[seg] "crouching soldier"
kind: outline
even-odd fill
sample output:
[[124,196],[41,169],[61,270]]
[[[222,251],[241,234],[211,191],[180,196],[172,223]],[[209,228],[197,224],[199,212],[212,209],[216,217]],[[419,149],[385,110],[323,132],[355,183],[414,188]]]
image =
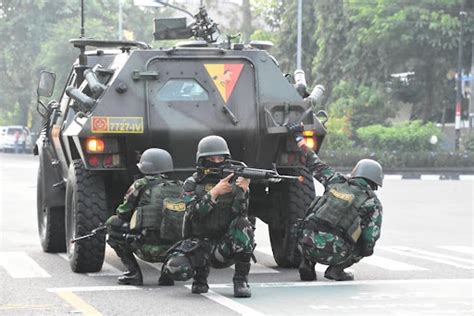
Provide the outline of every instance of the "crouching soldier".
[[[146,262],[163,262],[166,252],[171,245],[182,238],[182,223],[185,211],[185,205],[182,199],[182,183],[178,181],[172,181],[167,177],[167,173],[173,171],[173,163],[171,155],[167,151],[156,148],[152,148],[143,152],[140,161],[137,165],[144,177],[137,180],[132,184],[125,195],[123,203],[116,209],[116,215],[111,216],[106,223],[108,236],[108,244],[112,247],[127,269],[118,279],[118,284],[143,285],[143,280],[141,271],[134,254]],[[162,285],[174,285],[173,280],[162,275],[157,282]]]
[[312,172],[315,179],[324,185],[325,189],[324,194],[312,203],[301,227],[298,245],[303,257],[299,270],[301,281],[316,281],[315,264],[320,263],[329,266],[325,272],[325,278],[340,281],[354,280],[353,274],[343,271],[365,257],[373,254],[374,246],[380,235],[382,219],[382,206],[374,191],[382,185],[383,177],[382,167],[378,162],[368,159],[358,161],[349,178],[337,172],[320,160],[316,154],[306,146],[304,139],[297,137],[298,145],[304,153],[307,168]]
[[209,288],[207,281],[210,267],[218,268],[228,267],[235,263],[235,273],[233,279],[235,297],[251,297],[251,292],[248,282],[250,263],[254,248],[254,228],[247,217],[249,197],[249,179],[238,177],[234,184],[232,180],[233,174],[224,177],[217,171],[231,158],[227,143],[221,136],[208,136],[199,141],[196,160],[197,164],[197,172],[186,180],[184,186],[184,199],[186,203],[186,214],[183,228],[185,240],[181,242],[171,249],[163,267],[162,273],[176,280],[184,281],[193,277],[192,293],[207,293]]

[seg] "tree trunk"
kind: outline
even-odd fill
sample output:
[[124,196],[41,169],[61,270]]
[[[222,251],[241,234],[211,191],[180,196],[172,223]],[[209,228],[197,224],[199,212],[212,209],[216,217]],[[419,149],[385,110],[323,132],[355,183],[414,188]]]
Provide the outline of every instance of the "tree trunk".
[[31,93],[28,91],[22,91],[18,98],[19,109],[19,113],[18,120],[19,125],[27,126],[28,124],[28,114],[30,109],[31,101]]
[[425,63],[424,70],[425,74],[426,94],[426,99],[422,113],[422,118],[423,122],[427,122],[431,119],[434,99],[434,84],[433,80],[435,80],[433,67],[434,63],[429,60],[428,59]]

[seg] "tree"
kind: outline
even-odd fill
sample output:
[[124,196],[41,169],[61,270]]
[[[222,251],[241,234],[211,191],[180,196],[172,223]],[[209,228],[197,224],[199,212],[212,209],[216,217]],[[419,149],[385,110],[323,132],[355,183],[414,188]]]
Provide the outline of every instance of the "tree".
[[[275,57],[279,60],[281,68],[285,72],[292,73],[296,68],[296,55],[297,33],[297,1],[283,1],[282,6],[284,11],[281,21],[281,27],[277,39]],[[308,84],[312,84],[313,80],[311,69],[312,61],[314,55],[317,51],[317,44],[314,35],[314,31],[317,21],[317,17],[315,11],[315,5],[313,1],[303,1],[302,38],[302,66],[306,73],[306,77]]]

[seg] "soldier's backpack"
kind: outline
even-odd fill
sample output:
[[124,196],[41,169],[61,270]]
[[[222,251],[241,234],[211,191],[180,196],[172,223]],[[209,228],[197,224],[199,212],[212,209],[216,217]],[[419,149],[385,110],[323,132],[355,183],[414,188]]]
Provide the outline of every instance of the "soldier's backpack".
[[149,204],[137,207],[133,215],[130,223],[130,227],[133,232],[142,232],[146,229],[145,238],[145,243],[158,244],[172,244],[182,239],[182,225],[185,212],[185,203],[182,197],[182,181],[169,181],[155,185],[151,182],[149,188],[144,188],[144,190],[149,189],[150,200]]

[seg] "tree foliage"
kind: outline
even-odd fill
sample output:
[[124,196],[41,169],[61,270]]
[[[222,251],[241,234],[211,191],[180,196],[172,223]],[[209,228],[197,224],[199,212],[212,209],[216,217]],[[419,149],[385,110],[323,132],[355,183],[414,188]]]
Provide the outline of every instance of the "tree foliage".
[[[385,124],[385,120],[394,114],[398,101],[414,103],[412,118],[427,121],[438,121],[446,109],[452,109],[455,94],[453,77],[446,74],[456,72],[458,41],[460,26],[459,12],[463,1],[466,9],[463,65],[470,68],[474,27],[474,2],[466,0],[303,0],[303,63],[309,85],[320,83],[326,87],[326,104],[331,116],[344,123],[345,132],[338,136],[354,137],[356,129],[371,124]],[[58,82],[62,83],[77,55],[77,50],[68,44],[68,40],[79,36],[80,1],[76,0],[1,0],[0,5],[0,41],[5,44],[0,49],[0,124],[27,124],[30,111],[35,107],[35,89],[39,71],[43,69],[54,70],[58,76]],[[249,39],[271,40],[275,45],[270,53],[278,59],[283,72],[292,73],[296,67],[297,0],[243,0],[238,14],[212,17],[218,23],[229,22],[223,29],[226,34],[242,33],[245,42]],[[96,1],[86,1],[86,37],[117,39],[118,0]],[[120,0],[123,8],[123,30],[126,38],[152,43],[152,17],[171,15],[171,10],[164,8],[147,8],[134,6],[132,0]],[[216,0],[204,0],[205,6],[217,10],[222,4]],[[413,72],[413,76],[405,80],[395,79],[391,74]],[[186,1],[177,1],[182,6],[187,6]]]

